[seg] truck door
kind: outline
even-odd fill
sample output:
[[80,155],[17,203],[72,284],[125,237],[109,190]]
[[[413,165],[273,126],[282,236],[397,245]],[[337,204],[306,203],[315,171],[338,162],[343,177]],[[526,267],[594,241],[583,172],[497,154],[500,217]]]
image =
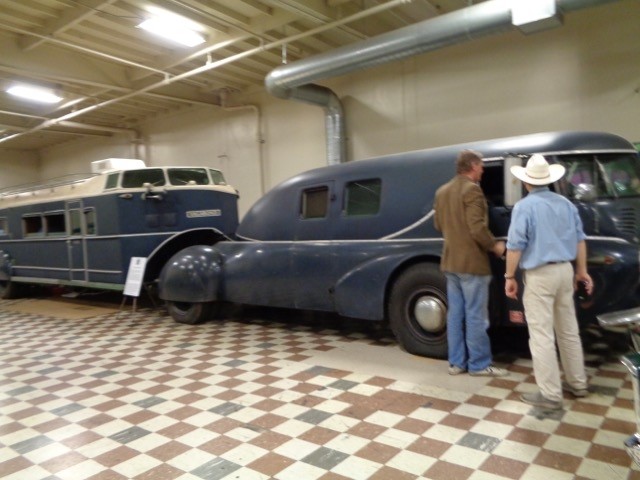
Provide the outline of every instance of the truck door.
[[67,244],[68,248],[69,270],[69,279],[73,281],[88,281],[86,265],[86,230],[85,219],[83,213],[83,204],[82,200],[66,201],[67,222],[68,222],[67,230],[68,234]]
[[340,212],[340,202],[334,189],[335,185],[333,181],[329,181],[318,184],[306,186],[301,189],[298,217],[292,251],[293,268],[291,277],[292,281],[290,292],[294,292],[293,296],[296,308],[324,310],[331,310],[333,305],[330,291],[335,282],[335,269],[334,242],[328,241],[333,239]]

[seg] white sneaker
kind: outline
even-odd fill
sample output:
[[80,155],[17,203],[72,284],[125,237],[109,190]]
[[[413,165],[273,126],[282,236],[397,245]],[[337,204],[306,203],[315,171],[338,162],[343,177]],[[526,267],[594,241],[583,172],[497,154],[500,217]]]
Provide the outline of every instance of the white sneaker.
[[506,376],[510,373],[508,371],[494,366],[489,366],[483,370],[477,371],[471,371],[468,373],[472,376],[500,377]]
[[449,375],[460,375],[458,374],[466,373],[467,370],[463,368],[454,365],[450,365],[448,371]]

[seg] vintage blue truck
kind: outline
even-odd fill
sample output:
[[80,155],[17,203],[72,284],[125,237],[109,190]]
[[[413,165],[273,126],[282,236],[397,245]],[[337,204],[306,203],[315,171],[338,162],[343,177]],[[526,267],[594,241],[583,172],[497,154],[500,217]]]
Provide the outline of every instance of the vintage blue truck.
[[[506,237],[513,205],[523,194],[522,185],[509,174],[509,166],[523,163],[533,153],[541,153],[551,162],[563,163],[568,174],[551,187],[572,200],[578,206],[588,238],[588,267],[596,285],[592,298],[576,298],[582,325],[592,324],[597,314],[638,305],[639,266],[640,162],[632,143],[616,135],[597,132],[547,132],[410,152],[329,166],[301,173],[268,191],[242,218],[235,239],[188,247],[174,255],[164,267],[159,280],[159,296],[166,301],[171,315],[178,322],[194,324],[212,317],[221,302],[335,312],[343,316],[375,321],[388,321],[400,345],[409,353],[446,359],[446,281],[438,266],[444,241],[433,225],[433,200],[436,189],[455,174],[454,160],[460,150],[470,148],[483,153],[485,164],[482,186],[489,204],[490,227],[497,237]],[[493,326],[525,323],[522,305],[504,298],[504,260],[492,258],[493,279],[490,297],[490,317]]]
[[123,290],[131,257],[146,257],[145,284],[154,285],[162,268],[172,255],[190,245],[216,242],[234,235],[238,226],[237,191],[227,183],[219,170],[206,167],[148,167],[139,159],[106,159],[93,162],[93,173],[66,176],[39,183],[6,188],[0,191],[0,298],[13,298],[28,284],[62,285],[66,287]]

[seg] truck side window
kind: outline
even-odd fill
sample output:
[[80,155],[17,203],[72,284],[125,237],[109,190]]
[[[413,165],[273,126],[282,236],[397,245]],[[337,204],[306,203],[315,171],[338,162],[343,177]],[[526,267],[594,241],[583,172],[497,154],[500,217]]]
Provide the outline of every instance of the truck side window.
[[6,217],[0,217],[0,235],[8,235],[8,222]]
[[345,192],[345,197],[344,214],[347,216],[373,215],[379,213],[381,198],[381,179],[369,179],[366,180],[350,182],[346,185]]
[[105,189],[110,189],[118,187],[119,172],[116,173],[113,173],[108,175],[106,180]]
[[221,171],[212,169],[209,169],[209,172],[214,185],[227,185],[225,178]]
[[328,195],[329,191],[328,187],[316,187],[307,189],[302,192],[301,212],[300,213],[302,219],[323,218],[327,216],[328,206]]

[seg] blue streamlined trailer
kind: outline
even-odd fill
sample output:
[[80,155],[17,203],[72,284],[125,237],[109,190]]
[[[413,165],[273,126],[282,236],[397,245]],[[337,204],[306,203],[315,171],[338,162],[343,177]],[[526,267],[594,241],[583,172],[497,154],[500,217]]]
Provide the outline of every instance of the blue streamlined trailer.
[[[197,323],[210,317],[222,302],[335,312],[348,317],[388,322],[402,347],[411,353],[446,359],[446,281],[438,266],[444,241],[433,225],[433,202],[436,189],[455,175],[455,158],[461,149],[473,149],[484,154],[485,164],[482,186],[489,204],[490,227],[497,237],[506,237],[513,205],[524,194],[521,184],[508,173],[511,165],[524,163],[530,154],[541,153],[551,162],[563,163],[568,173],[551,188],[571,199],[578,206],[588,238],[589,270],[595,282],[593,297],[575,296],[582,325],[594,322],[596,314],[637,305],[639,277],[640,161],[632,144],[617,135],[593,132],[551,132],[484,141],[386,156],[310,170],[286,181],[269,191],[253,206],[240,223],[235,240],[224,240],[212,245],[191,246],[176,254],[164,267],[159,282],[159,296],[167,302],[172,317],[178,322]],[[525,321],[522,305],[504,297],[504,260],[492,258],[493,279],[490,297],[490,317],[493,326],[521,324]]]
[[116,290],[123,290],[131,257],[147,257],[144,282],[156,281],[163,266],[177,252],[193,244],[211,244],[234,235],[238,225],[237,204],[237,191],[226,183],[220,171],[205,167],[145,167],[143,161],[127,159],[109,159],[93,162],[94,174],[68,176],[42,183],[0,190],[0,298],[11,298],[26,284],[48,284]]

